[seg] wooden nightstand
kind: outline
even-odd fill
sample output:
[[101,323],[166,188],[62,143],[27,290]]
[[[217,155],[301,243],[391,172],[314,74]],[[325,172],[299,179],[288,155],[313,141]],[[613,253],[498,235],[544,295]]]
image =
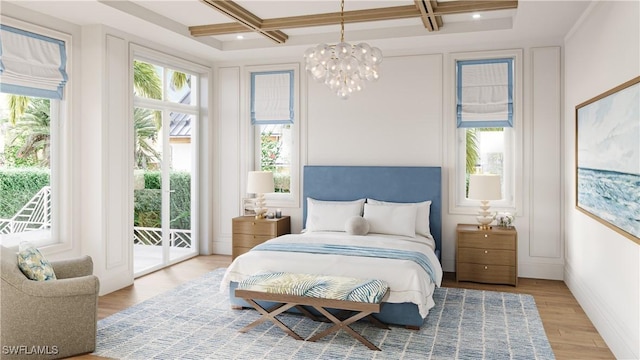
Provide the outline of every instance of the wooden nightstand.
[[238,256],[248,251],[255,246],[278,236],[290,233],[290,216],[284,216],[278,219],[257,219],[253,216],[240,216],[232,219],[232,260]]
[[486,283],[517,285],[518,280],[517,261],[517,231],[513,228],[508,229],[495,226],[487,230],[480,230],[477,225],[458,224],[457,229],[456,274],[456,281],[470,281]]

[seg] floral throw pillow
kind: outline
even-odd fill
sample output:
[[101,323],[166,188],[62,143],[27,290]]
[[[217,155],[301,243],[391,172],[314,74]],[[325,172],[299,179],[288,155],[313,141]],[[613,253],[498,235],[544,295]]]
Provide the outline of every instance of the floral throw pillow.
[[25,276],[32,280],[38,281],[55,280],[56,278],[53,268],[47,259],[46,260],[39,250],[32,245],[25,245],[21,244],[18,254],[18,265]]

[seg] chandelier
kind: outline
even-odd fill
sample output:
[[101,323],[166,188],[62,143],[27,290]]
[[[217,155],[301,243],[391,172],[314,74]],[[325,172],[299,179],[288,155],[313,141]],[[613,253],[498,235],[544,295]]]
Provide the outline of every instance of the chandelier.
[[325,84],[341,98],[346,99],[353,93],[363,89],[366,81],[376,81],[380,75],[378,65],[382,62],[383,58],[381,50],[364,43],[352,45],[344,41],[344,0],[341,0],[341,34],[340,43],[334,45],[320,44],[305,51],[304,55],[306,64],[305,68],[312,76],[314,80]]

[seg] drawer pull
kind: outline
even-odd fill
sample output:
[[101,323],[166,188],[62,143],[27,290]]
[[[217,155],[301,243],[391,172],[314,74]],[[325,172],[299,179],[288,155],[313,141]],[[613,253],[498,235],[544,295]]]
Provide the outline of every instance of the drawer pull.
[[487,238],[488,238],[488,234],[484,234],[484,237]]
[[487,254],[488,254],[488,250],[485,250],[484,253]]
[[484,269],[487,270],[488,270],[488,266],[484,266]]
[[257,224],[254,222],[252,222],[252,225],[255,226]]

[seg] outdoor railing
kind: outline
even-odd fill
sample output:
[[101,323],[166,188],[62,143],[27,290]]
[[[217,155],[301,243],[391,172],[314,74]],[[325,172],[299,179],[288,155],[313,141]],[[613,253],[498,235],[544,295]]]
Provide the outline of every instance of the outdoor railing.
[[[50,186],[45,186],[15,215],[10,219],[0,219],[0,235],[47,229],[51,229],[51,205]],[[162,239],[162,231],[160,228],[140,227],[134,227],[134,244],[138,244],[160,246]],[[177,229],[170,229],[169,238],[169,242],[171,247],[192,248],[191,230]]]
[[[162,231],[160,228],[140,227],[134,227],[134,244],[160,246],[162,239]],[[169,246],[173,247],[190,248],[192,247],[191,234],[191,230],[177,229],[169,229]]]

